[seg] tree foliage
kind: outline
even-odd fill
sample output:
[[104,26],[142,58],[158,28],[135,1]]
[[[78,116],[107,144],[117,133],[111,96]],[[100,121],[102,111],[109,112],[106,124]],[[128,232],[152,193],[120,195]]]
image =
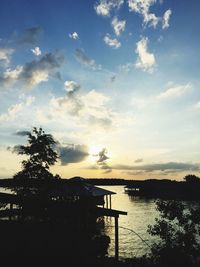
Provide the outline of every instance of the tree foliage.
[[200,182],[200,178],[198,176],[191,174],[187,175],[184,177],[184,179],[185,181],[189,183],[193,183]]
[[200,207],[199,203],[189,203],[171,200],[172,201],[166,201],[160,200],[156,202],[157,208],[160,213],[160,217],[156,219],[155,225],[149,227],[148,231],[151,235],[159,237],[159,241],[153,244],[152,249],[152,256],[154,263],[158,264],[158,266],[199,266],[200,262],[199,254],[200,248]]
[[55,176],[49,172],[50,165],[54,165],[58,158],[56,151],[54,151],[56,144],[56,142],[52,136],[52,135],[45,133],[42,128],[37,129],[35,126],[29,134],[28,132],[28,143],[25,145],[17,146],[17,153],[21,155],[26,155],[27,159],[22,161],[22,170],[14,175],[14,179],[48,179],[55,178]]

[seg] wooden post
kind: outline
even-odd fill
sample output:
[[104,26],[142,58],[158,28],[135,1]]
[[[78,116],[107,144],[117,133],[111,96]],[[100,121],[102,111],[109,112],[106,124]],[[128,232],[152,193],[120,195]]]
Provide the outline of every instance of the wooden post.
[[112,208],[111,199],[111,195],[109,195],[110,203],[110,210]]
[[108,195],[106,195],[106,208],[108,208]]
[[115,218],[115,260],[118,261],[119,255],[119,236],[118,221],[118,217],[120,216],[116,215]]
[[[10,212],[12,213],[13,208],[13,204],[11,202],[10,204]],[[9,219],[11,222],[12,218],[12,215],[10,214]]]

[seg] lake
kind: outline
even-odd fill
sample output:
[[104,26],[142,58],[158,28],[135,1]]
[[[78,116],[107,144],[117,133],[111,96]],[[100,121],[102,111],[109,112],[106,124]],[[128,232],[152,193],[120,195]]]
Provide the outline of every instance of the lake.
[[[147,199],[136,197],[130,196],[124,192],[124,186],[101,186],[100,187],[117,193],[112,196],[112,208],[115,209],[128,212],[127,216],[119,215],[119,257],[124,258],[134,257],[138,257],[147,254],[150,250],[146,243],[138,237],[138,235],[150,245],[155,238],[147,233],[147,229],[149,224],[154,224],[155,218],[159,215],[155,208],[155,199]],[[109,256],[114,256],[114,239],[115,235],[114,228],[114,218],[105,217],[105,233],[110,236],[111,240],[108,253],[109,253]],[[123,229],[127,227],[129,229]],[[133,230],[134,232],[130,231]]]

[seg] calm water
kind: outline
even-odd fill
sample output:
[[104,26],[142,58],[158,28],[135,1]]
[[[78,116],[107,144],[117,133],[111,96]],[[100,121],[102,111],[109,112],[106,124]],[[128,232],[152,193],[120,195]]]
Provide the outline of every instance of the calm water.
[[[119,227],[123,227],[131,229],[141,236],[149,245],[153,242],[153,237],[147,233],[147,228],[149,224],[153,224],[155,219],[159,215],[155,209],[155,204],[154,200],[141,199],[138,197],[131,197],[124,193],[124,186],[100,186],[106,189],[118,193],[112,196],[112,208],[128,212],[128,216],[120,215],[119,220]],[[149,252],[149,248],[137,235],[130,231],[125,229],[119,228],[119,257],[129,257],[140,256],[145,254]],[[111,239],[111,243],[109,249],[109,255],[114,257],[114,218],[106,218],[105,221],[106,226],[105,233],[109,235]]]

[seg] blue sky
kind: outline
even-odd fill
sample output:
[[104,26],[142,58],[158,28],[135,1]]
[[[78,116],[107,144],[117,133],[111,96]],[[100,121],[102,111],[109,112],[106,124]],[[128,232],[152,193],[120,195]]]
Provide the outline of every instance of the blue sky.
[[51,170],[65,178],[77,175],[88,177],[122,177],[131,179],[160,178],[182,179],[185,174],[192,173],[199,175],[200,167],[200,140],[199,136],[200,126],[200,83],[199,76],[200,72],[199,55],[200,38],[199,33],[200,24],[199,11],[200,3],[196,0],[187,1],[149,0],[49,1],[2,0],[0,12],[0,90],[1,103],[0,108],[0,177],[11,177],[20,167],[21,157],[12,152],[15,145],[26,142],[25,130],[41,126],[55,137],[59,144],[57,148],[61,160]]

